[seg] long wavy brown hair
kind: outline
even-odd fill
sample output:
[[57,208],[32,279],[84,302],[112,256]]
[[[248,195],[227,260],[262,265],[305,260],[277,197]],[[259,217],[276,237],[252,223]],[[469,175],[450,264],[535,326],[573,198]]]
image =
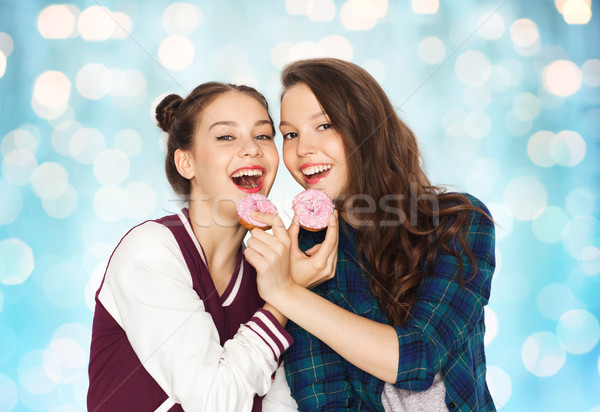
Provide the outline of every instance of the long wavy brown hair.
[[[483,210],[472,205],[464,194],[446,192],[445,188],[431,184],[422,168],[422,159],[417,140],[413,132],[399,117],[382,88],[370,74],[355,64],[332,58],[299,60],[286,66],[282,74],[283,92],[297,84],[305,84],[312,90],[337,135],[341,137],[346,152],[349,173],[347,186],[343,191],[343,198],[335,200],[337,208],[357,229],[358,254],[361,267],[371,275],[370,288],[393,325],[401,325],[407,320],[422,280],[433,268],[434,259],[442,253],[449,253],[457,258],[459,266],[458,282],[463,285],[476,276],[478,264],[467,244],[466,233],[471,212],[477,211],[489,217]],[[472,277],[463,279],[463,260],[459,253],[462,248],[473,267]]]

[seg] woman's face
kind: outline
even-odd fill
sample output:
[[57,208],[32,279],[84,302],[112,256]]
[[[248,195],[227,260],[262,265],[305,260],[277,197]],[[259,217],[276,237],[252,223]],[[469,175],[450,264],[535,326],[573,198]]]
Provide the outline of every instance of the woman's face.
[[[234,204],[245,195],[249,193],[259,193],[265,195],[269,193],[276,175],[279,159],[273,136],[272,125],[266,110],[256,99],[240,92],[228,92],[219,96],[204,108],[200,116],[190,159],[193,175],[190,179],[192,190],[192,198],[214,202]],[[226,204],[220,204],[216,207],[222,208]]]
[[280,129],[283,136],[283,158],[286,166],[296,181],[306,188],[324,190],[333,200],[342,194],[346,187],[348,179],[348,168],[345,150],[341,138],[331,126],[329,119],[310,88],[301,83],[288,88],[284,94],[281,105],[281,118]]

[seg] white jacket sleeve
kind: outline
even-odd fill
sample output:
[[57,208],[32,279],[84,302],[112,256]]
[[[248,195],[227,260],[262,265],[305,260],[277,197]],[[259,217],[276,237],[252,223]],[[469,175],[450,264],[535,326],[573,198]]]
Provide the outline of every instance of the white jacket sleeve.
[[295,401],[291,395],[291,392],[286,380],[284,366],[283,361],[277,370],[271,388],[262,401],[262,412],[281,412],[298,411],[298,407]]
[[265,395],[271,387],[273,373],[277,368],[280,355],[291,343],[287,334],[269,312],[259,309],[251,321],[240,327],[236,335],[221,347],[217,330],[210,314],[205,311],[203,302],[193,289],[189,272],[176,241],[169,229],[156,222],[147,222],[129,231],[113,254],[98,298],[107,310],[125,331],[132,347],[145,368],[167,394],[173,403],[179,403],[186,410],[250,411],[255,394]]

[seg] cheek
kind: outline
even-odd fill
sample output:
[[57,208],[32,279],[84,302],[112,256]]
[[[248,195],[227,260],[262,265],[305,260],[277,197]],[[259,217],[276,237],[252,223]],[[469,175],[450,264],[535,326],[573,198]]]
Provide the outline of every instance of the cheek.
[[282,155],[284,163],[288,169],[293,169],[293,163],[295,159],[295,155],[294,152],[289,143],[284,143],[282,151]]

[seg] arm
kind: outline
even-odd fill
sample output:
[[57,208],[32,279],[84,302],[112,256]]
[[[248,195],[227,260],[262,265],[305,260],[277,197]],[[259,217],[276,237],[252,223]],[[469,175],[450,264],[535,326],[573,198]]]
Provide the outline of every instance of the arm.
[[298,406],[292,397],[290,392],[290,388],[286,381],[285,371],[283,363],[282,363],[275,373],[271,389],[266,394],[262,401],[262,412],[273,412],[296,411],[298,410]]
[[241,326],[234,338],[221,345],[216,327],[210,314],[206,312],[202,301],[193,289],[188,269],[181,257],[178,245],[168,229],[156,223],[149,222],[131,231],[123,240],[112,257],[99,297],[106,308],[125,331],[132,347],[146,369],[166,393],[186,410],[251,410],[254,394],[264,395],[271,387],[271,375],[276,370],[281,352],[290,345],[285,332],[270,313],[260,309],[249,323]]

